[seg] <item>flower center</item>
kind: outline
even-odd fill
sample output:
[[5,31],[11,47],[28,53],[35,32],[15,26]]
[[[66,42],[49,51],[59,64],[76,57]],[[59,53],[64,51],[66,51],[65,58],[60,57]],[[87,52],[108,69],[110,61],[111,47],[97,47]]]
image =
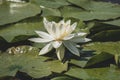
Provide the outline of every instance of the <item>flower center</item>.
[[60,41],[64,40],[64,36],[65,38],[68,34],[69,33],[65,32],[64,33],[59,36],[59,37],[54,40],[59,41]]

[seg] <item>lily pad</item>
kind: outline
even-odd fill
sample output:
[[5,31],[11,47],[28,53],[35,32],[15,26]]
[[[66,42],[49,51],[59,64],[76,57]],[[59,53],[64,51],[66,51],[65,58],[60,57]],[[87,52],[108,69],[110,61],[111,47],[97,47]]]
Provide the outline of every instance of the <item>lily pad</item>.
[[120,52],[119,53],[120,47],[120,42],[119,41],[117,42],[96,42],[88,44],[87,43],[84,47],[84,49],[94,50],[98,52],[106,52],[114,55],[115,54],[119,54]]
[[[85,68],[85,67],[89,67],[99,63],[98,64],[112,58],[114,56],[108,53],[103,52],[95,55],[95,54],[91,54],[91,53],[86,54],[87,55],[76,59],[71,59],[70,63],[80,67]],[[102,66],[102,63],[101,66]],[[93,52],[92,52],[93,53]],[[91,55],[90,54],[91,54]],[[107,65],[107,64],[106,64]]]
[[120,19],[115,20],[109,21],[103,22],[103,23],[112,25],[119,26],[120,26]]
[[69,71],[65,73],[67,76],[76,77],[74,78],[85,80],[119,80],[120,78],[119,74],[120,76],[120,70],[118,69],[106,67],[104,68],[99,68],[85,69],[80,68],[76,67],[71,67]]
[[118,37],[118,34],[120,34],[120,29],[115,29],[117,30],[112,29],[114,30],[107,30],[101,31],[97,33],[96,33],[93,35],[89,37],[94,41],[119,41],[120,39],[120,37]]
[[95,19],[102,20],[114,19],[118,17],[120,17],[120,12],[119,8],[120,10],[120,5],[110,3],[104,2],[99,2],[91,0],[68,0],[70,3],[75,5],[79,7],[66,6],[62,7],[61,10],[63,17],[71,17],[86,21]]
[[12,2],[3,1],[2,5],[1,3],[0,6],[0,12],[1,10],[0,15],[0,25],[2,25],[15,22],[22,20],[22,19],[37,15],[37,13],[38,15],[41,11],[40,7],[37,6],[33,4],[29,3],[24,3],[16,2],[18,3]]
[[[11,54],[10,50],[11,51],[13,50],[12,49],[9,49],[8,53],[9,52],[9,54],[7,53],[3,53],[5,54],[0,55],[0,77],[7,76],[15,76],[16,72],[19,71],[27,73],[29,75],[34,78],[39,78],[44,77],[49,75],[53,72],[61,73],[62,71],[66,71],[67,69],[67,62],[65,63],[64,64],[57,60],[49,61],[48,59],[50,58],[48,57],[38,56],[39,52],[39,49],[29,46],[21,46],[14,48],[13,51],[16,51],[18,51],[14,53],[17,53],[12,55],[13,52]],[[46,61],[47,59],[48,61]]]
[[42,8],[43,14],[42,12],[42,16],[61,16],[61,14],[59,10],[58,9],[46,8]]
[[106,23],[98,21],[96,22],[90,21],[94,23],[94,24],[90,29],[91,34],[93,35],[97,33],[109,30],[119,30],[120,28],[119,26],[110,25]]
[[0,36],[6,40],[8,42],[15,42],[25,40],[29,37],[32,36],[36,35],[35,30],[44,30],[43,25],[42,18],[39,17],[37,18],[34,17],[34,20],[27,20],[20,23],[12,24],[14,25],[8,25],[4,28],[0,29]]
[[50,80],[73,80],[75,79],[67,76],[59,76],[61,77],[56,77]]
[[30,0],[32,4],[33,3],[36,4],[40,6],[43,6],[49,8],[58,8],[62,6],[63,6],[71,4],[66,1],[68,0]]
[[110,54],[114,55],[116,63],[118,63],[120,54],[120,42],[94,42],[96,43],[92,43],[85,45],[84,49],[87,49],[97,51],[98,53],[101,52],[106,52]]

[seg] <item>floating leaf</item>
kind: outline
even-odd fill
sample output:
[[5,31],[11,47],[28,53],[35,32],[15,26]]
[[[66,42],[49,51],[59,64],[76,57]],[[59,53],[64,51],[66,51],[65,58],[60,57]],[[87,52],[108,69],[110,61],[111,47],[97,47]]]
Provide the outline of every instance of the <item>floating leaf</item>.
[[40,7],[37,6],[33,4],[29,3],[21,3],[7,2],[2,2],[4,3],[0,4],[0,25],[2,25],[15,22],[22,20],[22,19],[37,15],[38,14],[41,12]]
[[42,8],[43,14],[42,12],[42,16],[52,16],[50,15],[55,16],[61,16],[61,14],[59,10],[58,9],[46,8]]
[[[80,67],[88,67],[92,66],[96,64],[98,64],[109,59],[113,57],[114,56],[108,53],[102,52],[104,53],[100,53],[96,55],[92,54],[90,56],[90,53],[86,54],[86,56],[81,57],[78,59],[71,59],[70,63],[76,65]],[[105,65],[106,65],[106,64],[105,63]]]
[[85,45],[84,49],[87,49],[97,51],[98,53],[101,52],[106,52],[115,56],[115,60],[117,64],[118,63],[120,54],[120,42],[103,42],[99,43],[101,42],[95,42],[97,43],[92,43]]
[[[39,78],[50,75],[53,72],[61,73],[62,71],[66,71],[67,69],[67,62],[65,63],[64,64],[57,60],[49,61],[50,60],[46,61],[46,60],[50,58],[48,57],[38,56],[39,52],[40,51],[36,48],[32,47],[21,46],[16,48],[13,50],[19,52],[14,55],[10,55],[13,53],[9,54],[5,53],[1,55],[0,56],[0,77],[7,76],[15,76],[15,75],[18,70],[22,72],[24,72],[33,77],[34,78]],[[25,54],[24,52],[26,50]],[[23,53],[20,52],[23,51]],[[22,49],[26,49],[24,50]]]
[[107,68],[98,68],[84,69],[75,67],[71,67],[69,71],[65,73],[67,75],[71,77],[78,78],[76,79],[89,80],[119,80],[120,79],[120,75],[119,77],[120,73],[120,70],[118,69],[106,67]]
[[94,50],[98,52],[106,52],[114,55],[115,54],[119,54],[120,52],[119,53],[120,49],[120,42],[119,41],[117,42],[96,42],[88,44],[87,43],[84,47],[84,49]]
[[118,37],[118,34],[120,34],[120,29],[115,29],[117,30],[109,30],[101,31],[95,34],[90,37],[94,42],[94,40],[97,41],[119,41],[120,39],[120,37]]
[[65,6],[61,8],[61,10],[63,17],[71,17],[76,18],[82,20],[86,20],[84,21],[96,19],[102,20],[113,19],[119,17],[120,17],[120,5],[110,3],[104,2],[98,2],[90,0],[68,0],[69,2],[77,6],[78,6],[80,7]]
[[119,26],[120,26],[120,19],[118,19],[116,20],[104,22],[103,23],[112,25]]
[[28,20],[22,23],[23,22],[12,25],[9,25],[4,28],[0,29],[0,36],[4,38],[7,42],[15,42],[25,40],[29,37],[35,35],[35,33],[36,35],[35,30],[41,30],[39,29],[43,30],[44,29],[43,26],[42,18],[38,17],[37,20],[35,17],[34,20]]
[[94,24],[90,29],[91,34],[93,35],[100,32],[108,30],[116,30],[120,29],[120,27],[119,26],[115,26],[106,24],[103,22],[104,23],[97,21],[99,22],[93,22]]
[[59,76],[61,77],[56,77],[50,80],[74,80],[76,79],[66,76]]
[[37,5],[46,7],[51,8],[58,8],[62,6],[68,5],[71,4],[66,1],[68,0],[31,0],[31,3],[37,4]]

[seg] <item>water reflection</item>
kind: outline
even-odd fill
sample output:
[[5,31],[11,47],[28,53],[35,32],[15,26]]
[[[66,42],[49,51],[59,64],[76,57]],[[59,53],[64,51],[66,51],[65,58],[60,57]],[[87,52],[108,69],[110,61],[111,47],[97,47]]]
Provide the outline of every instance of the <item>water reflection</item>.
[[24,3],[26,1],[20,0],[8,0],[6,1],[17,2],[23,2]]

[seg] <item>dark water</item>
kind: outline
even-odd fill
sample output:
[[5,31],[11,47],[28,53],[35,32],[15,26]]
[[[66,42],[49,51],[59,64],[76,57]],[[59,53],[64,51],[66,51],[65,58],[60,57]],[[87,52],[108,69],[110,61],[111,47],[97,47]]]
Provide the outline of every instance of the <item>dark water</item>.
[[115,3],[119,3],[120,5],[120,0],[102,0],[100,1],[105,1]]

